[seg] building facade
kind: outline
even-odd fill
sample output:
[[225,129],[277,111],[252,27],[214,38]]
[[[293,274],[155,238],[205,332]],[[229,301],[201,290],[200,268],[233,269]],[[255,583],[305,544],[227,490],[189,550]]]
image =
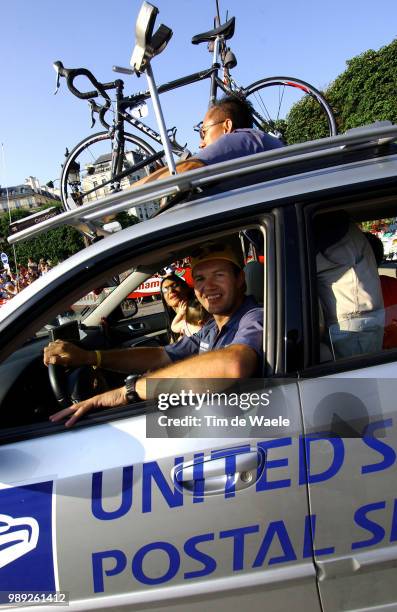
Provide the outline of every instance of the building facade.
[[0,187],[0,212],[5,212],[9,210],[24,209],[36,209],[55,200],[61,200],[54,190],[50,190],[46,187],[41,187],[37,178],[33,177],[28,177],[24,184],[6,187]]
[[[84,192],[92,190],[92,193],[88,194],[85,200],[89,202],[94,201],[111,193],[111,185],[105,183],[109,180],[111,171],[111,154],[105,154],[100,156],[92,163],[86,164],[84,168],[80,168],[80,175],[82,186]],[[155,202],[149,202],[130,208],[128,213],[135,216],[141,221],[148,219],[159,208],[159,204]],[[123,178],[120,183],[121,190],[128,189],[137,181],[147,175],[145,170],[141,169]],[[131,167],[138,163],[143,159],[141,154],[133,151],[126,151],[124,165],[130,165]]]

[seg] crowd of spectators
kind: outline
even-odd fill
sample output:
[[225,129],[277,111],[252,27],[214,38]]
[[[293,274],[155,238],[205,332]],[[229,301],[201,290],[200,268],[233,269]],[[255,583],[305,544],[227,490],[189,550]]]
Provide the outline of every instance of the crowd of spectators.
[[20,264],[17,265],[17,271],[13,272],[10,267],[7,266],[0,271],[0,304],[1,304],[10,299],[38,278],[46,273],[53,267],[51,261],[41,258],[37,264],[31,257],[28,260],[27,266]]

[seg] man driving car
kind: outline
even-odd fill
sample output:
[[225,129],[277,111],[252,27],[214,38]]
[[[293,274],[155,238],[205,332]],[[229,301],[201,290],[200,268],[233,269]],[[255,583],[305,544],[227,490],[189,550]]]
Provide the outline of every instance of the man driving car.
[[179,342],[162,347],[142,347],[117,349],[104,351],[88,351],[70,343],[58,340],[49,344],[44,351],[44,362],[48,365],[78,366],[87,365],[129,373],[134,372],[140,373],[128,376],[125,385],[75,404],[54,414],[49,419],[55,423],[67,417],[66,426],[71,426],[83,415],[93,409],[121,406],[137,400],[147,398],[146,380],[172,378],[193,378],[244,379],[259,373],[262,369],[263,347],[263,311],[251,296],[244,296],[246,288],[241,256],[233,243],[206,243],[192,253],[192,274],[196,297],[212,317],[196,335],[182,338]]

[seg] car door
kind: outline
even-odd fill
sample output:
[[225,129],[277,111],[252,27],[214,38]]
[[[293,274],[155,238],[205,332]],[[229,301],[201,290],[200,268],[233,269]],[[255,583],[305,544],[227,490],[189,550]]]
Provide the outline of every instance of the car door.
[[[395,489],[397,438],[396,385],[396,350],[377,350],[334,361],[331,343],[328,357],[320,347],[312,366],[302,369],[299,383],[306,440],[305,449],[307,470],[304,478],[308,484],[314,557],[318,572],[318,585],[323,609],[327,612],[345,610],[384,610],[395,609],[397,602],[397,585],[395,580],[397,523],[397,507]],[[393,216],[392,210],[397,207],[392,196],[383,212],[375,191],[372,196],[368,192],[356,194],[348,205],[342,201],[343,209],[357,219],[376,219]],[[311,330],[316,329],[318,322],[315,298],[311,305]],[[310,282],[311,295],[316,296],[316,279],[313,275]],[[304,241],[309,247],[314,238],[309,229]],[[338,210],[341,205],[341,198],[337,196],[332,202]],[[304,298],[310,305],[309,291]],[[311,269],[308,261],[305,275]]]
[[[162,609],[200,609],[216,604],[217,609],[240,609],[248,600],[254,610],[262,610],[264,596],[270,610],[282,610],[288,602],[299,609],[318,609],[311,558],[300,558],[309,536],[304,520],[306,503],[305,488],[298,486],[297,445],[290,440],[227,440],[227,446],[216,440],[170,440],[160,445],[156,439],[148,440],[145,435],[145,419],[142,415],[29,440],[3,445],[1,449],[1,538],[9,547],[1,562],[0,577],[2,590],[35,591],[63,591],[82,606],[139,609],[145,604],[154,604]],[[264,472],[248,488],[239,474],[256,474],[261,461],[271,475],[265,477]],[[175,467],[188,470],[184,487],[177,487],[172,478]],[[239,475],[234,491],[227,484],[234,474]],[[288,471],[288,478],[276,478]],[[17,537],[25,544],[18,548]]]
[[[93,415],[68,432],[61,426],[45,425],[31,433],[25,429],[3,438],[0,454],[1,510],[0,537],[16,555],[6,554],[0,569],[0,590],[56,591],[66,592],[77,608],[141,609],[145,607],[174,610],[200,610],[207,608],[239,610],[248,605],[254,610],[282,610],[292,606],[298,610],[320,610],[310,543],[311,539],[306,485],[301,479],[303,457],[298,433],[301,429],[300,403],[296,381],[278,385],[284,405],[296,428],[293,436],[287,432],[274,437],[265,432],[257,435],[200,437],[152,438],[147,435],[146,418],[141,405]],[[288,336],[284,310],[271,309],[265,347],[274,367],[276,360],[274,348]],[[275,251],[283,249],[286,221],[270,215],[264,228],[268,235],[266,255],[270,270],[275,267]],[[279,275],[266,273],[267,304],[284,301],[288,265],[281,265]],[[202,235],[208,237],[214,226],[210,217]],[[18,533],[25,543],[16,551]]]
[[318,568],[319,590],[324,610],[329,611],[368,609],[386,610],[397,603],[397,591],[395,578],[397,523],[395,487],[395,472],[397,441],[395,395],[397,390],[395,364],[362,368],[325,378],[301,381],[300,385],[306,433],[306,460],[309,467],[305,477],[308,482],[315,562]]
[[137,305],[137,312],[132,316],[125,317],[117,311],[111,315],[107,321],[108,333],[109,339],[114,346],[132,346],[143,345],[148,346],[152,345],[156,346],[165,344],[167,341],[167,328],[165,315],[161,300],[150,303],[145,303]]

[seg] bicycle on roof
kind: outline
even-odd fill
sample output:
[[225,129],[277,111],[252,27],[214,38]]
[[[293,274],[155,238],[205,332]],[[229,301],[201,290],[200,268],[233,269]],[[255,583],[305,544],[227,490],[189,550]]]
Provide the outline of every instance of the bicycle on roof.
[[[125,131],[125,122],[161,146],[162,142],[161,135],[142,121],[146,111],[146,102],[151,96],[149,90],[124,96],[124,81],[120,79],[105,83],[99,82],[90,70],[84,68],[72,69],[64,68],[62,62],[58,61],[53,64],[57,74],[57,92],[61,77],[65,77],[68,88],[78,98],[88,100],[91,108],[93,127],[96,113],[105,130],[89,136],[76,145],[67,156],[62,168],[61,181],[61,198],[65,210],[70,210],[113,192],[130,188],[136,180],[163,165],[164,151],[155,149],[142,138]],[[324,119],[324,135],[334,135],[338,132],[331,108],[321,93],[307,82],[291,77],[270,77],[261,79],[246,87],[241,86],[232,78],[231,71],[237,64],[237,60],[227,43],[233,36],[235,28],[235,17],[226,20],[224,24],[220,23],[218,0],[216,0],[217,12],[214,29],[192,37],[192,44],[207,43],[212,55],[212,65],[206,69],[161,85],[158,89],[159,94],[207,79],[210,83],[209,106],[215,101],[219,90],[225,94],[242,98],[249,98],[253,105],[255,126],[281,138],[281,130],[293,100],[310,96]],[[160,53],[168,43],[172,35],[172,29],[162,25],[156,33],[158,48],[155,54]],[[176,127],[168,131],[173,153],[182,159],[190,153],[176,141]],[[74,80],[80,76],[87,77],[95,89],[84,92],[75,87]],[[132,69],[113,66],[114,71],[129,74],[135,74]],[[114,108],[108,92],[115,89]],[[312,139],[309,126],[303,141]],[[112,110],[113,120],[108,123],[106,116]],[[100,96],[104,103],[98,104],[95,99]]]

